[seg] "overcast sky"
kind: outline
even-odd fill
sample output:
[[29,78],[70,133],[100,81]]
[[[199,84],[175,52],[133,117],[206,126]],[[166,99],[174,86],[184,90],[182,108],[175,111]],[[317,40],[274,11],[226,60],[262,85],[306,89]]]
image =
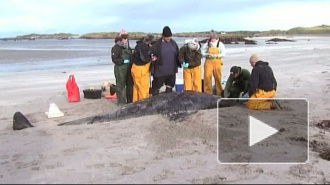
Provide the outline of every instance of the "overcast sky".
[[249,30],[261,30],[280,29],[284,30],[299,26],[314,26],[324,24],[330,24],[330,0],[204,0],[96,0],[0,0],[0,37],[6,37],[32,33],[50,33],[67,32],[81,34],[90,32],[113,31],[118,31],[123,28],[128,31],[157,32],[161,33],[163,26],[169,25],[173,32],[205,31],[213,29],[220,31]]

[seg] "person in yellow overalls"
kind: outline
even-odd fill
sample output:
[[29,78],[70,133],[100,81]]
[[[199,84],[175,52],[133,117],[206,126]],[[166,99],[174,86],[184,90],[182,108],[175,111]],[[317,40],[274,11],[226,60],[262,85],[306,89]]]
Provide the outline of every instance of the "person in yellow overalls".
[[212,75],[214,78],[216,90],[216,94],[220,97],[222,89],[221,84],[221,69],[222,63],[223,65],[222,59],[226,54],[224,45],[217,36],[218,35],[212,29],[210,33],[210,38],[208,42],[204,44],[201,51],[204,58],[206,58],[204,65],[204,92],[208,94],[213,94],[212,89]]
[[[249,92],[249,99],[246,105],[247,109],[262,110],[277,109],[281,109],[280,106],[276,100],[269,100],[269,98],[274,98],[275,96],[276,91],[277,87],[277,82],[275,78],[272,70],[268,62],[266,62],[259,60],[257,55],[253,54],[250,58],[250,63],[253,68],[252,70],[251,77],[251,82]],[[260,99],[263,98],[265,99]]]
[[150,49],[151,48],[154,37],[152,35],[148,35],[141,40],[143,41],[138,41],[134,51],[133,58],[133,63],[131,71],[134,83],[133,88],[133,102],[147,98],[149,95],[149,85],[150,87],[149,80],[150,77],[149,72],[150,64],[151,60]]
[[195,38],[191,40],[190,39],[185,41],[185,45],[180,48],[179,55],[179,59],[180,63],[182,63],[183,70],[184,86],[184,91],[191,91],[202,92],[201,83],[201,62],[202,56],[199,41]]

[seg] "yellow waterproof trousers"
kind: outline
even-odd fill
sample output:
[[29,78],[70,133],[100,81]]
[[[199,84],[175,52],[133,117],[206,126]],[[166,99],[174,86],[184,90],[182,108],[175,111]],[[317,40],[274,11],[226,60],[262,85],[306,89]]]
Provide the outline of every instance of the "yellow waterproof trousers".
[[[263,99],[259,100],[255,99],[249,99],[246,105],[246,106],[248,109],[261,110],[267,110],[271,109],[271,100],[267,100]],[[275,95],[276,91],[274,90],[267,92],[263,91],[265,90],[258,89],[257,90],[250,98],[271,98],[275,97]]]
[[149,95],[149,71],[150,63],[148,63],[146,64],[141,66],[133,64],[132,67],[131,72],[133,79],[134,83],[133,88],[133,102],[147,98]]
[[193,68],[186,68],[183,70],[184,86],[184,91],[188,91],[190,90],[198,92],[200,92],[202,91],[201,84],[201,67],[200,65]]
[[[212,94],[212,74],[213,76],[215,81],[216,93],[219,97],[221,94],[222,89],[221,84],[221,71],[222,61],[220,58],[214,59],[206,58],[204,65],[204,92],[208,94]],[[211,54],[218,55],[219,53],[219,49],[216,47],[211,47],[208,49],[208,53]]]

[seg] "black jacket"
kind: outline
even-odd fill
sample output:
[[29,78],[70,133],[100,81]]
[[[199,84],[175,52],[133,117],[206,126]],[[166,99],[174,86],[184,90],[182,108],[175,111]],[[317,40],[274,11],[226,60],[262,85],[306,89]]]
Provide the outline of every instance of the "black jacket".
[[148,44],[144,43],[140,41],[138,41],[136,46],[134,50],[134,53],[132,59],[134,64],[139,65],[139,66],[144,65],[150,62],[151,60],[150,52],[150,48],[149,48]]
[[[151,50],[151,54],[152,54],[157,57],[157,62],[156,60],[155,65],[163,65],[163,62],[161,56],[161,50],[162,38],[161,38],[159,39],[158,39],[152,47]],[[175,42],[172,38],[170,42],[174,45],[175,49],[176,47],[177,54],[177,58],[176,56],[177,62],[177,66],[181,68],[182,67],[180,62],[179,61],[178,57],[179,55],[179,48],[176,42]]]
[[[117,65],[122,65],[124,60],[124,58],[122,56],[122,50],[125,48],[116,43],[112,48],[111,51],[111,58],[113,63]],[[127,47],[130,49],[132,49],[129,46]],[[130,60],[131,62],[131,57]]]
[[252,70],[251,77],[251,81],[249,93],[249,96],[251,96],[255,93],[257,89],[261,89],[267,92],[267,91],[276,90],[277,86],[277,82],[275,78],[272,70],[268,62],[258,61],[255,65],[255,66]]

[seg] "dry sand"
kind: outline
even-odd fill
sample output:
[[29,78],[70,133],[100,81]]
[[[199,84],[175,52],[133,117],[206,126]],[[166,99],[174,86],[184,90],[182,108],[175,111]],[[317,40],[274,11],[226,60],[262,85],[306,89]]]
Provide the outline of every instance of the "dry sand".
[[[1,75],[0,84],[7,89],[0,91],[0,138],[1,142],[0,153],[0,182],[5,183],[330,183],[329,162],[320,158],[319,154],[329,145],[330,132],[316,127],[317,123],[324,119],[329,119],[329,112],[330,108],[327,104],[330,100],[330,47],[312,47],[308,48],[276,49],[270,50],[266,49],[239,51],[232,51],[224,61],[223,72],[226,77],[231,65],[238,65],[250,69],[248,59],[252,52],[257,52],[263,60],[270,62],[278,81],[278,90],[277,97],[288,98],[307,98],[310,103],[310,159],[308,163],[303,165],[221,165],[217,163],[217,110],[200,111],[179,123],[170,122],[163,116],[149,116],[94,125],[87,125],[63,127],[55,126],[61,122],[91,115],[107,110],[116,109],[115,101],[106,99],[92,100],[83,99],[77,103],[67,103],[65,93],[65,84],[69,74],[75,73],[80,89],[88,88],[91,84],[100,86],[102,80],[111,79],[113,75],[111,67],[100,67],[92,70],[70,71],[66,74],[56,70],[48,73],[42,72],[37,74],[21,73],[15,76]],[[19,131],[12,131],[12,117],[16,110],[25,114],[35,127]],[[56,103],[61,110],[65,113],[65,117],[49,119],[44,114],[52,102]],[[240,114],[241,107],[221,109],[224,112]],[[291,119],[284,111],[276,113],[283,119]],[[236,117],[226,117],[227,123],[235,121]],[[177,76],[181,77],[182,73]]]

